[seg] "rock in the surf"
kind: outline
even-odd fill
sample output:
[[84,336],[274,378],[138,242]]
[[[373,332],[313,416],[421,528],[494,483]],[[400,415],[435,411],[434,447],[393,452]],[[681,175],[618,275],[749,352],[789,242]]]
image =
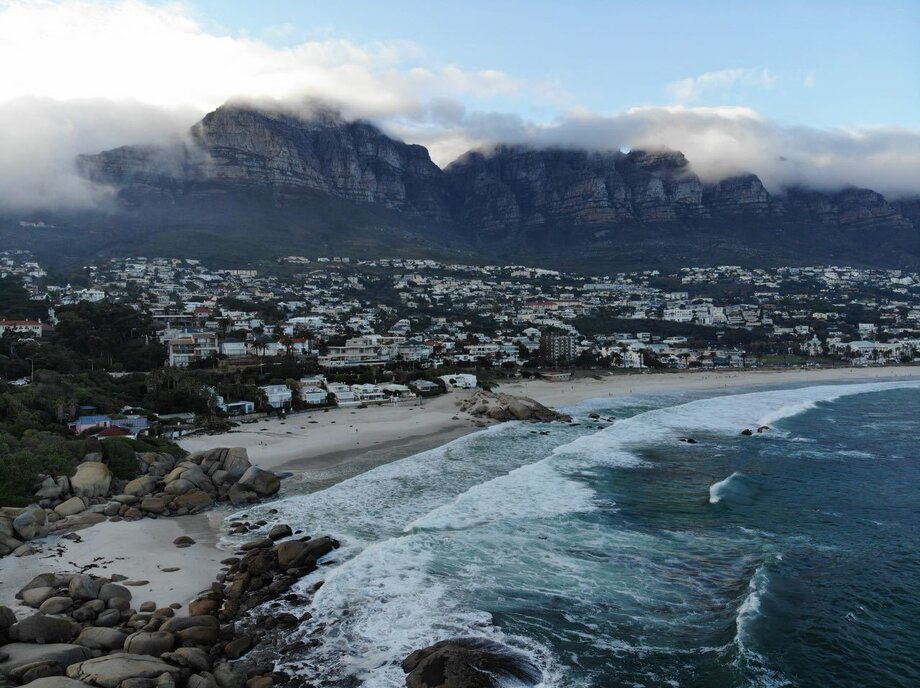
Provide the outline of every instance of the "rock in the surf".
[[406,688],[497,688],[503,681],[512,680],[521,685],[537,685],[542,679],[542,672],[528,657],[504,645],[482,638],[458,638],[443,641],[412,653],[401,663],[406,676]]

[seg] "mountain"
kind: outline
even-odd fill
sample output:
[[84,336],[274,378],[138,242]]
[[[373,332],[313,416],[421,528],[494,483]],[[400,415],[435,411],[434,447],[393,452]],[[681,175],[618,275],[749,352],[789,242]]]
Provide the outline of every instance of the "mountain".
[[334,111],[317,107],[309,116],[226,105],[205,116],[181,142],[169,147],[127,146],[77,158],[78,169],[86,177],[115,191],[115,206],[104,211],[51,216],[58,232],[45,232],[45,238],[61,251],[156,253],[204,258],[247,259],[283,254],[407,255],[500,260],[596,270],[732,263],[752,265],[843,262],[866,265],[914,267],[920,264],[920,201],[890,202],[872,190],[851,188],[830,192],[795,187],[771,195],[755,174],[743,174],[703,184],[684,155],[675,151],[598,152],[506,146],[467,153],[443,170],[433,163],[426,148],[394,140],[367,122],[347,121]]
[[890,203],[881,195],[868,189],[849,188],[831,193],[793,187],[776,196],[769,193],[755,174],[741,174],[704,185],[681,153],[672,151],[615,153],[600,153],[576,150],[541,150],[501,146],[488,153],[470,152],[446,168],[453,217],[478,242],[494,246],[526,246],[537,255],[552,255],[567,263],[577,262],[579,255],[592,262],[652,266],[659,262],[682,265],[724,263],[765,264],[844,261],[880,265],[917,265],[920,260],[920,202]]
[[188,193],[238,192],[270,190],[277,195],[317,192],[352,202],[375,204],[407,214],[448,220],[440,182],[442,173],[424,147],[395,141],[365,122],[347,122],[331,110],[317,110],[310,119],[235,107],[223,107],[211,113],[191,129],[188,143],[169,149],[135,145],[77,158],[78,168],[92,180],[119,188],[125,200],[143,202],[151,197],[169,201]]

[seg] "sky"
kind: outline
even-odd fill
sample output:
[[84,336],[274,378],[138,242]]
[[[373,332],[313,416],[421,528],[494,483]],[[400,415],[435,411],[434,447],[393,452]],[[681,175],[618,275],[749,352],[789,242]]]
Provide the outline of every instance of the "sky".
[[175,139],[202,115],[230,99],[297,106],[313,98],[334,103],[346,116],[370,119],[391,135],[427,146],[442,167],[467,150],[502,142],[540,146],[575,146],[603,150],[669,147],[683,151],[704,181],[748,170],[759,174],[772,192],[799,183],[825,188],[864,185],[894,196],[920,194],[920,0],[753,3],[715,0],[578,1],[428,2],[405,1],[223,0],[0,0],[0,128],[9,138],[0,149],[0,206],[77,205],[96,202],[73,168],[74,155],[132,143],[164,143]]

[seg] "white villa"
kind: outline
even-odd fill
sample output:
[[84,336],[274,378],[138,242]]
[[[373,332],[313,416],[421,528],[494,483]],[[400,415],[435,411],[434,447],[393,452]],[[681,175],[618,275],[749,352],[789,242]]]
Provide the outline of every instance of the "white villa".
[[269,405],[275,408],[281,408],[290,407],[292,400],[292,392],[286,385],[280,384],[274,385],[265,385],[258,388],[266,395]]

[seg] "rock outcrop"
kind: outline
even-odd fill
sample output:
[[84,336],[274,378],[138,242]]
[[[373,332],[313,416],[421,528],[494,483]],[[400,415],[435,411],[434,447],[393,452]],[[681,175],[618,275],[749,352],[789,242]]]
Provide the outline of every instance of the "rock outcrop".
[[107,495],[113,479],[113,474],[107,465],[101,462],[93,461],[87,461],[78,465],[76,472],[70,479],[70,483],[73,493],[77,497],[95,498]]
[[[127,482],[116,478],[105,463],[98,461],[84,461],[78,465],[74,476],[61,480],[45,477],[36,493],[39,503],[23,508],[0,507],[0,556],[11,554],[24,556],[34,552],[27,542],[52,534],[65,534],[107,519],[132,520],[148,517],[177,516],[199,513],[222,501],[238,506],[254,503],[273,496],[280,490],[281,480],[276,474],[252,466],[244,448],[219,448],[190,455],[180,460],[169,454],[144,453],[135,455],[142,475]],[[36,609],[47,596],[35,604]]]
[[461,404],[460,410],[470,414],[470,416],[487,418],[498,421],[504,421],[513,420],[543,422],[560,421],[567,422],[571,421],[571,417],[557,412],[532,399],[525,397],[519,397],[507,394],[497,394],[483,390],[479,390]]
[[498,688],[505,681],[512,680],[514,685],[527,686],[537,685],[542,679],[542,672],[528,657],[502,644],[482,638],[459,638],[439,642],[429,647],[413,652],[401,663],[406,676],[406,688]]
[[[288,633],[304,619],[263,605],[267,602],[279,607],[278,598],[305,605],[309,592],[291,592],[299,579],[317,570],[319,560],[340,546],[332,537],[295,537],[288,524],[233,520],[235,532],[269,531],[275,537],[262,537],[243,543],[234,557],[228,558],[210,589],[188,605],[188,616],[177,615],[178,603],[160,607],[153,600],[134,606],[130,589],[116,582],[124,577],[103,578],[85,574],[47,572],[36,577],[16,593],[24,605],[40,611],[17,618],[11,609],[0,606],[0,686],[28,685],[37,688],[255,688],[269,688],[290,678],[274,671],[275,641],[289,642]],[[252,654],[259,647],[268,659]]]

